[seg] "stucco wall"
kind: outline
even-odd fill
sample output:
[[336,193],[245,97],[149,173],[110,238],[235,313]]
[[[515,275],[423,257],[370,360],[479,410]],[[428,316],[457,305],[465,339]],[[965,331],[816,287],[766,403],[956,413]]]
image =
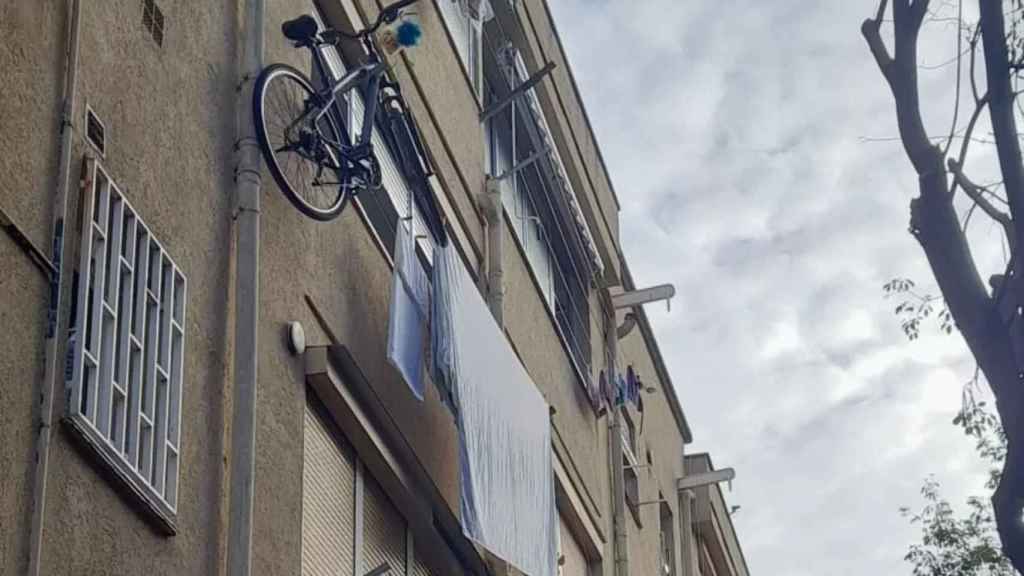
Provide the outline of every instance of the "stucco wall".
[[[183,403],[181,473],[176,537],[159,535],[114,487],[61,425],[54,429],[44,544],[43,574],[215,574],[224,570],[226,539],[234,298],[233,149],[241,2],[192,3],[158,2],[165,15],[165,42],[159,48],[142,26],[142,2],[135,0],[83,2],[79,91],[73,122],[80,134],[87,102],[107,125],[108,149],[102,164],[189,280]],[[253,573],[297,574],[301,543],[302,427],[306,389],[302,359],[287,352],[282,331],[288,321],[302,322],[310,345],[328,344],[328,337],[305,301],[310,298],[339,342],[346,346],[453,510],[457,510],[458,483],[453,422],[431,387],[426,406],[415,401],[384,357],[391,265],[356,204],[334,222],[318,223],[299,215],[264,172],[261,219],[260,331]],[[0,4],[0,67],[9,79],[0,99],[0,168],[10,185],[0,190],[0,204],[45,251],[49,241],[50,199],[55,181],[65,2],[15,2]],[[27,552],[33,411],[42,375],[42,326],[47,293],[44,278],[5,235],[0,235],[0,405],[5,406],[0,432],[0,572],[21,573]],[[506,334],[555,412],[552,419],[557,440],[568,459],[572,480],[605,538],[603,574],[613,571],[607,419],[592,410],[514,238],[505,230]],[[484,222],[475,205],[485,180],[479,108],[432,1],[423,0],[424,45],[394,64],[467,244],[461,247],[473,269],[486,251]],[[656,459],[644,496],[671,489],[682,459],[681,437],[664,401],[656,394],[648,398],[644,435]],[[293,48],[280,34],[280,22],[309,9],[308,0],[267,0],[266,60],[308,68],[308,55]],[[595,191],[581,181],[576,191],[606,212],[602,235],[612,244],[617,234],[614,200],[606,186]],[[603,329],[596,294],[591,297],[591,334],[595,376],[603,362]],[[645,522],[644,544],[631,537],[637,571],[657,545],[657,515]],[[650,357],[635,332],[622,344],[623,354],[655,379]],[[570,160],[605,178],[589,143]],[[580,108],[557,122],[565,133],[585,134]],[[88,147],[76,136],[72,156],[72,182],[76,182]],[[377,13],[373,0],[357,0],[368,17]],[[558,78],[561,99],[571,98],[566,78]],[[77,214],[78,186],[71,190],[71,214]],[[69,241],[75,244],[79,233],[69,220]],[[542,46],[554,41],[550,29],[540,35]],[[63,395],[57,394],[55,414],[63,414]],[[531,15],[541,6],[527,2]]]
[[[0,70],[4,70],[4,87],[0,92],[0,168],[5,182],[0,189],[0,209],[4,210],[37,247],[49,254],[49,222],[58,142],[59,70],[56,65],[62,48],[63,1],[11,2],[0,2]],[[0,573],[21,573],[26,567],[29,531],[20,529],[29,523],[35,431],[33,424],[38,395],[36,385],[42,379],[45,312],[43,304],[47,288],[46,278],[7,234],[0,233],[0,406],[4,417],[0,419]]]

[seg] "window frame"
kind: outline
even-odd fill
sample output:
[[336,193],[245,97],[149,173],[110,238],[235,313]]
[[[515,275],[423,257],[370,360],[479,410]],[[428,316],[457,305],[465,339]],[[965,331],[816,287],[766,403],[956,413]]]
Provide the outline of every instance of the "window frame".
[[637,526],[642,528],[642,522],[639,509],[640,497],[640,481],[638,471],[640,467],[639,461],[636,456],[636,451],[638,439],[636,429],[628,411],[625,407],[619,407],[622,415],[619,431],[622,447],[622,465],[624,469],[624,484],[623,489],[626,503]]
[[660,525],[659,536],[660,541],[659,552],[659,569],[662,573],[661,576],[676,576],[676,554],[675,531],[675,522],[673,513],[663,494],[659,493],[659,500],[661,501],[659,507],[659,521]]
[[466,79],[478,104],[483,101],[483,23],[463,12],[459,0],[435,0],[436,8],[456,55]]
[[[501,181],[503,213],[546,306],[581,386],[586,390],[593,367],[590,298],[592,289],[587,270],[574,262],[580,255],[574,255],[568,236],[573,231],[565,229],[572,223],[562,222],[558,209],[550,198],[551,191],[538,165],[545,158],[537,157],[531,164],[521,167]],[[519,101],[513,101],[485,122],[485,170],[490,177],[497,178],[518,165],[536,152],[528,137],[521,148],[519,134],[532,119],[523,115]],[[500,96],[489,81],[484,81],[485,105],[497,100]],[[507,140],[510,158],[500,161],[503,140]],[[547,209],[541,210],[538,203],[547,198]],[[535,240],[541,244],[540,252],[529,244]],[[555,229],[557,238],[548,233],[548,228]],[[546,258],[546,264],[540,265],[538,258]],[[532,231],[537,238],[527,237]],[[503,74],[499,69],[492,74]],[[509,202],[514,204],[510,211]]]

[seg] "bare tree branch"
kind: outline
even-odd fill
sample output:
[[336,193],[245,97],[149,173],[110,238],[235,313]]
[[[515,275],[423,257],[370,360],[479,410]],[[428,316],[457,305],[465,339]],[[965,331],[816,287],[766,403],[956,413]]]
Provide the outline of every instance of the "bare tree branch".
[[959,115],[961,86],[962,66],[962,24],[963,0],[958,0],[957,29],[957,45],[956,72],[954,113],[950,128],[950,133],[942,152],[943,157],[947,155],[952,145]]
[[970,44],[971,51],[970,70],[970,77],[972,93],[976,103],[980,102],[981,97],[977,85],[976,66],[977,46],[980,39],[981,27],[976,25]]
[[[963,135],[963,139],[956,163],[962,168],[966,160],[966,156],[969,144],[972,140],[972,135],[978,120],[982,112],[985,108],[988,102],[988,93],[983,96],[976,99],[976,107],[969,120]],[[951,189],[951,195],[955,193],[956,187],[959,181],[955,180]]]
[[979,0],[980,18],[989,100],[989,113],[1010,212],[1013,217],[1024,217],[1024,166],[1022,162],[1021,147],[1017,136],[1016,121],[1013,108],[1013,92],[1008,72],[1010,64],[1005,37],[1006,31],[1001,0]]
[[928,10],[929,0],[915,0],[910,7],[912,22],[915,27],[919,28]]
[[875,19],[867,19],[862,23],[861,31],[866,40],[878,66],[887,81],[892,85],[891,76],[892,59],[888,52],[880,35],[880,28],[882,23],[888,0],[880,0]]
[[1016,240],[1014,224],[1009,215],[996,207],[984,195],[991,193],[973,182],[963,173],[962,166],[954,159],[950,158],[947,162],[950,171],[966,194],[983,212],[1002,226],[1012,250],[1014,249]]

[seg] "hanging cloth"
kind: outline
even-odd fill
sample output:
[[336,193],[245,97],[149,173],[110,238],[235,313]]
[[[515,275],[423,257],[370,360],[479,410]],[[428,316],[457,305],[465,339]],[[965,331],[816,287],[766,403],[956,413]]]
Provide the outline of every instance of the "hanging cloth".
[[640,400],[639,383],[638,379],[632,365],[627,367],[626,380],[626,400],[638,406]]
[[488,0],[451,0],[457,2],[464,15],[471,19],[481,23],[491,20],[494,16],[493,8]]
[[399,220],[395,240],[395,262],[392,280],[387,347],[387,359],[399,372],[415,397],[421,401],[424,397],[423,364],[427,318],[429,310],[429,282],[415,251],[415,238],[411,229],[413,223]]
[[626,398],[626,382],[624,378],[621,374],[617,374],[615,378],[615,405],[620,406],[624,405]]
[[464,534],[529,576],[554,576],[557,553],[555,535],[557,528],[549,407],[496,323],[452,243],[434,248],[434,289],[433,346],[435,374],[446,381],[453,395],[459,440],[461,489],[460,518]]

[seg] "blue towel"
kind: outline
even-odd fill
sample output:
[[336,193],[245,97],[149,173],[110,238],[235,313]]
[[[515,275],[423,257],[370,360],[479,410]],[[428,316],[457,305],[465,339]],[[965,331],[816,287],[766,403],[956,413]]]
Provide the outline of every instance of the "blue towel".
[[387,359],[397,369],[416,398],[423,401],[424,395],[423,362],[426,324],[429,311],[429,283],[415,250],[415,236],[401,221],[396,232],[395,247],[395,264],[392,281],[387,350]]

